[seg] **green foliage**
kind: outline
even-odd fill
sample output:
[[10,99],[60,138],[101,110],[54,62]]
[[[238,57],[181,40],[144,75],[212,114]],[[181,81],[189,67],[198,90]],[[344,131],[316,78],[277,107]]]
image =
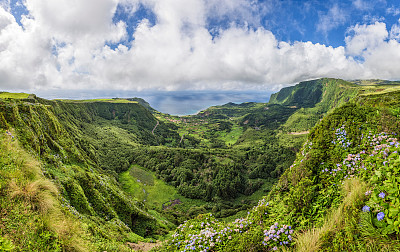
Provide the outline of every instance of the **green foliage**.
[[149,209],[155,209],[160,211],[164,203],[177,199],[183,200],[182,196],[178,194],[177,189],[156,178],[154,174],[141,168],[137,166],[133,166],[127,171],[119,174],[119,180],[124,190],[128,192],[140,201],[144,203]]
[[[18,137],[19,141],[36,156],[41,157],[43,164],[43,173],[57,185],[60,191],[61,210],[64,214],[73,216],[85,224],[92,244],[99,248],[106,248],[120,252],[122,243],[116,241],[124,241],[128,239],[127,234],[134,232],[141,236],[150,236],[155,237],[165,234],[172,225],[167,226],[165,221],[158,220],[144,210],[142,205],[122,192],[115,178],[100,169],[95,165],[98,160],[94,154],[98,152],[91,143],[87,145],[75,140],[71,135],[83,133],[78,125],[84,125],[84,121],[94,119],[89,117],[90,113],[86,114],[88,107],[82,106],[73,111],[67,110],[61,113],[57,103],[38,100],[43,103],[30,104],[23,101],[0,101],[1,112],[7,127],[14,127],[13,133],[7,131],[10,138]],[[66,247],[66,243],[47,231],[52,224],[42,221],[41,231],[31,236],[21,236],[29,241],[33,236],[41,250],[32,246],[32,250],[50,251],[57,251],[56,246]],[[115,165],[119,165],[118,153],[112,153],[114,159],[108,163],[111,170],[115,170]],[[23,240],[14,244],[19,247],[24,246],[28,247]],[[78,114],[83,117],[76,118],[76,121],[62,120],[67,118],[71,119]],[[126,132],[120,127],[115,127],[117,133]],[[104,148],[102,154],[110,155]],[[13,220],[18,226],[22,221]],[[31,211],[37,210],[36,203]],[[13,206],[18,206],[16,201]],[[58,111],[56,117],[54,111]],[[115,139],[110,143],[116,143]],[[9,198],[3,198],[8,202]],[[11,232],[7,228],[6,233]]]
[[[184,246],[198,250],[231,251],[259,251],[277,248],[291,249],[291,230],[302,231],[326,223],[331,212],[344,213],[339,226],[325,230],[318,238],[323,250],[362,250],[363,246],[370,250],[383,248],[386,242],[391,249],[396,249],[399,232],[399,162],[397,136],[400,132],[399,111],[400,92],[387,93],[397,88],[393,85],[382,88],[359,86],[341,80],[320,79],[284,89],[271,97],[269,104],[253,103],[235,104],[231,103],[210,108],[196,115],[179,118],[156,112],[142,99],[116,99],[81,101],[47,101],[31,95],[20,99],[0,99],[0,128],[7,129],[5,137],[11,142],[16,141],[43,163],[34,173],[17,162],[9,161],[16,151],[4,151],[7,155],[0,156],[0,205],[7,213],[1,215],[2,223],[10,224],[0,232],[0,246],[10,246],[8,240],[17,248],[23,246],[31,250],[70,250],[74,248],[58,226],[50,222],[62,216],[68,216],[81,225],[81,240],[94,245],[87,248],[75,246],[75,250],[128,251],[127,242],[147,241],[161,238],[176,224],[200,216],[181,225],[173,238],[161,250],[179,250]],[[340,191],[344,181],[355,177],[363,180],[370,186],[371,194],[364,198],[348,197]],[[236,220],[226,223],[212,219],[208,212],[213,212],[213,216]],[[262,195],[268,193],[267,197],[249,210]],[[29,231],[23,230],[23,226],[33,226]],[[42,172],[48,180],[38,177]],[[278,185],[271,186],[280,177]]]
[[11,241],[10,241],[5,238],[0,236],[0,251],[10,251],[14,250],[15,247],[14,246]]
[[259,251],[275,249],[285,247],[292,245],[292,236],[294,233],[291,226],[272,222],[269,215],[272,207],[264,201],[260,201],[258,205],[249,213],[246,218],[241,218],[229,223],[225,223],[218,221],[212,214],[200,215],[194,219],[188,221],[178,227],[172,236],[172,240],[169,240],[160,251],[179,251],[183,249],[198,251]]
[[323,92],[323,85],[321,80],[314,80],[312,81],[302,82],[295,86],[284,88],[279,92],[275,94],[272,94],[269,103],[277,103],[285,105],[301,107],[314,107],[321,99]]
[[[400,145],[394,135],[400,132],[399,125],[387,111],[387,101],[394,103],[396,99],[381,98],[379,102],[385,105],[378,108],[374,105],[366,106],[370,99],[375,101],[370,104],[376,104],[376,95],[354,103],[349,103],[333,111],[312,129],[294,164],[284,172],[277,185],[267,197],[268,203],[264,200],[242,220],[250,227],[247,231],[226,241],[211,244],[214,240],[203,236],[209,232],[220,235],[231,227],[232,223],[221,224],[213,220],[210,225],[202,226],[206,223],[204,219],[189,221],[179,227],[172,241],[163,247],[168,250],[188,249],[201,250],[200,245],[209,247],[205,250],[228,251],[261,250],[263,229],[258,227],[275,223],[290,223],[297,230],[303,230],[327,221],[330,223],[319,237],[320,251],[359,250],[366,248],[371,251],[384,249],[384,242],[390,250],[396,250],[398,244],[398,201],[399,195],[397,167],[400,160],[397,151]],[[356,176],[374,187],[369,197],[355,195],[364,195],[362,187],[355,189],[348,189],[348,196],[344,197],[340,189],[345,181]],[[271,248],[281,242],[277,239],[266,246]],[[368,214],[362,211],[363,205],[369,205]],[[327,215],[337,207],[336,215]],[[250,223],[258,223],[257,227],[252,227]],[[364,238],[374,239],[374,244]],[[379,133],[384,129],[390,133]],[[246,249],[240,245],[247,244]],[[264,243],[271,238],[265,238]],[[326,220],[327,216],[333,221]],[[269,162],[265,160],[259,163]]]

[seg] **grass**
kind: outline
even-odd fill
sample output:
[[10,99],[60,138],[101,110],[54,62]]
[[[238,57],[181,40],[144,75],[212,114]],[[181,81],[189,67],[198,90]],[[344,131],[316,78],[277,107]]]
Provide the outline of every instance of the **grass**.
[[400,90],[400,86],[394,85],[378,85],[376,86],[369,86],[365,87],[363,92],[359,95],[364,96],[380,94],[388,93],[398,91]]
[[280,144],[283,146],[290,148],[300,149],[303,144],[307,138],[308,134],[301,134],[295,135],[297,134],[278,133],[277,136],[277,138]]
[[25,99],[29,97],[29,94],[25,93],[14,93],[4,92],[0,92],[0,99],[10,98],[15,99]]
[[113,98],[109,99],[93,99],[79,100],[61,99],[56,99],[65,102],[78,103],[82,103],[99,102],[118,103],[132,103],[136,104],[139,102],[135,101],[131,101],[126,99],[118,98]]
[[155,175],[152,172],[144,170],[145,169],[137,165],[133,165],[128,171],[124,172],[119,175],[119,180],[124,190],[136,198],[140,201],[144,202],[150,209],[159,209],[162,204],[167,202],[178,198],[180,199],[184,198],[176,192],[178,191],[172,186],[168,185],[161,180],[157,179]]
[[2,209],[0,217],[0,236],[3,236],[13,243],[18,250],[37,251],[89,251],[93,249],[84,239],[85,234],[76,221],[76,220],[62,212],[60,204],[58,200],[58,191],[55,185],[49,180],[43,177],[41,170],[41,163],[20,147],[17,140],[14,140],[3,132],[0,136],[0,209]]
[[219,134],[219,138],[224,141],[227,146],[229,146],[235,144],[243,132],[243,127],[239,126],[240,125],[235,124],[232,128],[230,132],[227,133],[224,131]]
[[155,173],[144,169],[145,168],[133,164],[129,170],[119,174],[119,181],[122,186],[123,190],[145,204],[149,210],[149,212],[159,220],[166,223],[167,219],[162,208],[163,206],[169,206],[171,200],[179,199],[181,203],[176,205],[171,209],[167,210],[173,212],[182,218],[188,218],[186,216],[195,217],[190,214],[190,212],[200,208],[208,203],[198,199],[193,199],[187,198],[178,193],[176,188],[167,184],[163,181],[156,178]]
[[349,213],[349,211],[361,201],[365,198],[365,192],[367,189],[367,184],[359,179],[352,179],[350,180],[346,180],[342,188],[343,192],[345,196],[343,200],[341,205],[336,209],[325,217],[324,224],[320,227],[307,230],[299,235],[296,239],[296,251],[303,252],[307,252],[320,251],[323,243],[323,237],[329,232],[333,232],[344,229],[347,224],[345,220],[346,217],[354,213]]
[[[254,202],[250,204],[248,204],[249,207],[257,204],[258,201],[268,194],[268,193],[276,182],[276,179],[269,178],[271,179],[267,179],[260,189],[256,191],[250,195],[241,195],[233,200],[232,199],[232,203],[236,205],[243,204],[245,203],[243,202]],[[227,217],[221,218],[219,219],[221,220],[225,222],[225,223],[232,222],[239,218],[245,218],[250,210],[242,210],[240,211],[239,211],[235,214]]]

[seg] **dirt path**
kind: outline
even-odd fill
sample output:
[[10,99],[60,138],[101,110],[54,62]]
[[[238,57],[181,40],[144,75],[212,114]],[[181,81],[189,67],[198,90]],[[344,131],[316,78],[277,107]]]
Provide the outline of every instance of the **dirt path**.
[[300,132],[290,132],[287,134],[292,135],[300,135],[307,134],[310,132],[308,131],[304,131]]
[[154,134],[154,132],[158,125],[159,125],[159,121],[158,120],[155,126],[152,131],[153,136]]
[[183,134],[181,138],[179,143],[181,143],[183,139],[185,134]]
[[163,243],[159,241],[156,243],[152,243],[138,242],[137,244],[135,243],[126,243],[135,251],[141,251],[145,252],[149,251],[155,247],[159,246]]

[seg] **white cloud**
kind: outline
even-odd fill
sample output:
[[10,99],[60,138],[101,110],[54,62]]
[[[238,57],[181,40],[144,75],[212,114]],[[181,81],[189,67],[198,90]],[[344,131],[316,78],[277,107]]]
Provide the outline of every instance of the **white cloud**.
[[[389,34],[384,23],[377,22],[372,25],[357,25],[351,28],[346,39],[346,47],[335,48],[309,42],[299,42],[289,43],[280,41],[269,31],[263,28],[254,29],[244,23],[232,24],[229,28],[220,31],[218,36],[213,38],[206,27],[208,19],[214,15],[212,9],[219,9],[221,15],[237,15],[236,8],[251,8],[240,12],[241,18],[254,24],[258,21],[249,16],[253,11],[248,1],[174,0],[124,0],[120,2],[129,13],[134,14],[140,3],[151,9],[157,18],[156,24],[151,26],[146,18],[140,22],[133,35],[134,40],[127,45],[127,27],[123,21],[113,25],[112,18],[118,4],[117,0],[97,0],[79,1],[57,0],[27,0],[26,5],[30,15],[21,18],[23,27],[19,26],[15,19],[6,8],[0,7],[0,89],[30,89],[53,88],[76,89],[128,89],[132,90],[151,89],[173,90],[182,89],[242,89],[260,87],[271,88],[278,84],[291,84],[302,80],[322,77],[355,78],[368,78],[380,76],[391,79],[398,76],[400,63],[385,67],[386,62],[399,62],[398,27],[393,26]],[[332,29],[329,23],[335,13],[341,14],[339,8],[334,6],[329,13],[324,30]],[[105,44],[110,41],[117,44],[123,40],[125,45],[121,44],[115,48],[111,48]],[[334,25],[343,22],[343,17],[337,17],[333,21]],[[364,57],[364,62],[355,61],[352,57]],[[383,60],[387,57],[384,63],[378,65],[377,60]],[[221,4],[228,6],[225,10]]]
[[395,39],[399,41],[400,41],[400,20],[399,18],[398,24],[394,24],[391,28],[390,33],[390,39]]
[[346,37],[346,42],[347,54],[360,57],[364,60],[363,65],[365,71],[365,77],[369,78],[392,79],[400,79],[400,44],[398,40],[399,28],[397,24],[392,27],[390,37],[385,23],[376,22],[375,24],[367,25],[357,25],[351,28],[349,32],[354,33],[350,36]]
[[362,11],[368,10],[372,8],[373,6],[371,5],[372,3],[361,0],[354,0],[352,3],[355,8]]
[[393,15],[393,16],[397,16],[400,15],[400,8],[397,8],[393,6],[392,6],[386,9],[386,11],[387,13]]
[[272,8],[272,1],[268,1],[261,3],[255,1],[239,0],[234,1],[228,0],[205,0],[205,7],[209,18],[215,19],[219,19],[227,17],[228,19],[233,21],[242,20],[253,26],[260,26],[261,20],[259,13],[267,14]]
[[48,78],[54,76],[54,67],[55,60],[51,52],[51,46],[45,35],[37,26],[34,20],[23,17],[21,21],[24,25],[24,29],[17,24],[15,18],[1,7],[0,8],[0,73],[0,81],[1,85],[7,87],[30,88],[47,84]]
[[336,28],[341,25],[345,23],[347,19],[347,15],[345,10],[340,8],[338,4],[334,4],[329,10],[327,14],[321,14],[319,18],[319,22],[317,25],[317,30],[322,32],[326,34],[331,30]]
[[2,0],[4,1],[0,1],[0,7],[1,7],[6,10],[9,11],[10,9],[10,0]]
[[372,25],[361,25],[357,24],[356,26],[351,27],[348,32],[350,33],[354,33],[353,36],[349,36],[345,38],[346,43],[347,53],[352,56],[361,55],[367,50],[373,50],[381,45],[388,36],[388,33],[386,29],[386,23],[377,22]]

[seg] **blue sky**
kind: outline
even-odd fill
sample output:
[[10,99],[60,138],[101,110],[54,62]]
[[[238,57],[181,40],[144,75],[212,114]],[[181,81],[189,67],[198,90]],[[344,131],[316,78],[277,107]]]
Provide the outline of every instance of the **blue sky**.
[[[244,11],[247,15],[252,15],[252,19],[247,19],[242,15],[235,15],[236,12],[230,13],[223,15],[212,15],[207,18],[207,29],[214,36],[218,36],[218,30],[229,28],[233,23],[236,25],[248,25],[254,29],[261,27],[271,31],[275,35],[278,40],[289,42],[298,41],[309,41],[329,45],[334,47],[345,46],[344,38],[347,34],[348,28],[357,24],[370,24],[380,21],[386,23],[389,28],[398,22],[400,15],[400,5],[398,1],[394,0],[357,0],[338,1],[302,0],[277,0],[267,1],[248,1],[251,7]],[[117,10],[113,18],[113,22],[126,21],[129,27],[128,31],[130,39],[134,39],[133,33],[137,25],[144,19],[148,19],[151,25],[156,25],[157,18],[152,9],[144,4],[139,4],[139,8],[135,11],[133,15],[125,9],[123,5],[118,5]]]
[[[389,27],[397,23],[400,17],[400,5],[398,0],[349,0],[345,1],[293,0],[276,0],[268,1],[264,0],[262,1],[249,1],[251,9],[245,10],[246,14],[252,15],[252,19],[247,19],[242,15],[235,15],[235,12],[222,15],[212,15],[207,18],[207,30],[214,36],[218,36],[218,30],[229,28],[233,23],[236,25],[247,25],[254,29],[261,27],[271,31],[278,40],[289,42],[298,41],[309,41],[329,45],[334,47],[345,46],[345,41],[344,39],[348,32],[348,28],[357,24],[372,24],[378,21],[384,22]],[[151,25],[155,25],[157,21],[157,17],[150,7],[141,3],[132,16],[130,12],[131,9],[126,10],[124,5],[119,4],[113,18],[114,23],[118,22],[122,20],[128,24],[129,40],[133,40],[135,28],[144,19],[148,19]]]
[[162,0],[82,0],[78,1],[60,0],[0,0],[0,84],[0,90],[40,90],[44,89],[65,90],[83,89],[88,90],[153,90],[164,91],[199,90],[276,90],[283,86],[292,85],[300,81],[324,77],[331,77],[347,79],[364,79],[375,78],[396,80],[400,78],[400,4],[398,0],[350,0],[346,1],[288,0]]

